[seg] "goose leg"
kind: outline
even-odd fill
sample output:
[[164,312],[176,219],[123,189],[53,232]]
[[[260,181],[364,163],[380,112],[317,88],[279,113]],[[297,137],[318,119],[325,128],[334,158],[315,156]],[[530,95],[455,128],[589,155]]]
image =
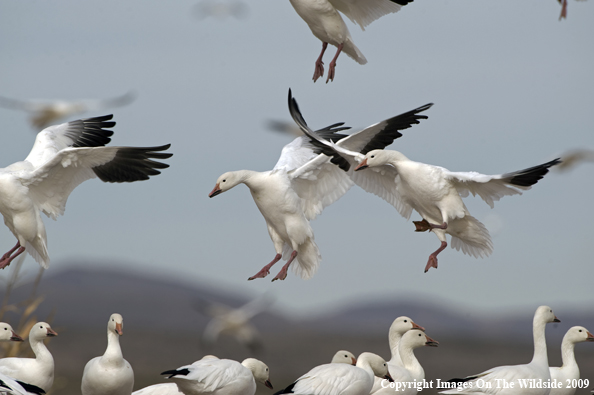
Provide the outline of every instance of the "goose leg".
[[315,64],[315,70],[313,78],[313,81],[316,82],[319,78],[323,76],[324,72],[324,68],[322,59],[328,44],[327,42],[323,42],[322,50]]
[[343,48],[343,44],[339,44],[337,48],[337,51],[332,61],[330,62],[329,67],[326,84],[327,83],[331,80],[333,81],[335,74],[336,61]]
[[560,21],[562,18],[566,18],[567,12],[567,0],[562,0],[562,8],[561,13],[559,19]]
[[253,280],[256,278],[262,278],[266,277],[269,273],[270,268],[282,258],[282,254],[278,253],[277,253],[273,260],[270,263],[265,266],[257,273],[253,276],[248,278],[248,280]]
[[[22,247],[18,241],[17,241],[16,245],[9,251],[3,255],[0,259],[0,269],[2,269],[8,266],[12,261],[15,258],[21,254],[25,251],[25,247]],[[13,255],[12,255],[15,251],[17,252]]]
[[443,241],[442,241],[440,247],[434,252],[430,255],[426,266],[424,271],[425,273],[432,267],[436,268],[437,270],[438,264],[437,255],[447,247],[447,242]]
[[272,281],[279,280],[283,280],[287,277],[287,273],[289,266],[290,265],[297,255],[297,251],[294,250],[291,254],[290,258],[287,262],[282,268],[277,275]]
[[427,221],[427,220],[423,219],[422,221],[413,221],[414,224],[416,228],[415,231],[418,232],[422,232],[427,231],[433,229],[447,229],[447,224],[448,223],[444,222],[440,225],[432,224]]

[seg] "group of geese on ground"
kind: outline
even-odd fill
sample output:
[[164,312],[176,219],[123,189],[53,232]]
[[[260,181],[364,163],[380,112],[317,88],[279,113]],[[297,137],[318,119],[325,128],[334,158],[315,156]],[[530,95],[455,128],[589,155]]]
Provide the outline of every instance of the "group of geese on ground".
[[[123,335],[123,317],[115,312],[110,316],[107,327],[108,346],[103,356],[91,359],[84,368],[81,387],[82,395],[254,395],[258,382],[272,389],[268,365],[254,358],[245,359],[242,363],[209,355],[191,364],[162,372],[171,382],[156,384],[133,392],[134,376],[132,367],[123,357],[118,338]],[[391,357],[387,362],[375,353],[363,352],[357,359],[350,351],[339,350],[330,363],[315,367],[275,394],[328,395],[386,395],[395,393],[409,395],[416,394],[425,379],[424,370],[414,354],[414,349],[425,346],[438,346],[438,342],[425,334],[425,329],[406,316],[400,316],[393,321],[388,335]],[[549,306],[539,306],[533,320],[534,355],[531,362],[523,365],[499,366],[476,375],[449,380],[442,394],[477,394],[481,393],[517,395],[572,395],[576,391],[575,380],[580,380],[580,373],[574,354],[575,343],[594,341],[594,335],[582,326],[573,326],[564,336],[561,347],[563,363],[561,367],[549,367],[545,335],[545,324],[559,321]],[[50,390],[54,379],[54,360],[43,342],[45,338],[57,335],[47,323],[39,322],[32,327],[28,338],[36,358],[0,358],[0,390],[17,395],[41,395]],[[0,341],[23,341],[7,323],[0,323]],[[547,384],[538,388],[521,388],[520,380],[540,381],[544,383],[561,383],[552,389]],[[502,382],[517,384],[512,388],[503,388]]]
[[440,242],[439,248],[429,255],[425,271],[438,266],[437,255],[447,247],[446,233],[451,235],[451,247],[475,257],[485,257],[491,254],[493,247],[489,233],[485,226],[470,214],[462,199],[470,194],[479,196],[493,209],[494,202],[505,196],[520,194],[536,183],[548,173],[550,167],[561,163],[559,158],[527,169],[496,175],[486,175],[475,172],[453,172],[441,167],[412,161],[399,152],[384,149],[396,139],[402,136],[400,132],[429,117],[421,113],[432,107],[431,103],[372,125],[358,132],[348,135],[338,133],[349,128],[337,123],[316,131],[309,129],[290,90],[288,100],[290,114],[304,135],[297,138],[283,148],[280,157],[272,170],[263,172],[244,170],[226,172],[219,177],[209,197],[214,197],[242,183],[248,187],[257,206],[264,218],[276,252],[274,259],[248,280],[266,277],[274,264],[283,259],[288,260],[272,281],[285,279],[291,264],[294,272],[305,279],[311,278],[319,267],[321,256],[309,222],[321,213],[323,209],[340,198],[355,184],[387,201],[405,218],[409,219],[413,210],[419,213],[423,220],[413,221],[418,232],[434,232]]

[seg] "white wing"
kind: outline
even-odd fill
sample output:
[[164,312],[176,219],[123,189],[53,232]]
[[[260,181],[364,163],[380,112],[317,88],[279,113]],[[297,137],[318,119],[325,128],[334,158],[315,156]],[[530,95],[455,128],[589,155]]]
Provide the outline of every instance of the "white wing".
[[[348,388],[352,386],[357,386],[360,376],[357,372],[360,368],[344,364],[326,364],[315,367],[296,381],[292,389],[295,394],[335,395],[339,395]],[[361,373],[366,374],[362,369]]]
[[133,392],[132,395],[184,395],[182,392],[181,393],[175,383],[162,383],[160,384],[152,385]]
[[223,387],[236,380],[236,378],[242,374],[245,368],[238,362],[230,360],[208,359],[196,361],[191,365],[187,365],[179,368],[175,371],[165,372],[162,374],[168,374],[172,372],[179,372],[171,376],[167,377],[177,381],[179,386],[184,386],[189,384],[204,392],[213,392],[218,389]]
[[387,0],[329,0],[332,5],[350,19],[354,23],[359,24],[363,30],[369,24],[383,16],[388,14],[397,12],[401,9],[401,5],[405,5],[414,0],[397,0],[393,1]]

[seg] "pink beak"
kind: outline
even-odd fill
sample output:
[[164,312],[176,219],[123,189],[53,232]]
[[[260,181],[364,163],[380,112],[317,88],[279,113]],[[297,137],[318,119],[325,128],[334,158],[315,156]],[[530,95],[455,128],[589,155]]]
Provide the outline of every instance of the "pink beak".
[[123,336],[123,332],[122,325],[121,323],[116,323],[116,327],[115,330],[117,334],[121,336],[122,334]]
[[220,188],[219,183],[217,183],[214,188],[209,194],[209,198],[211,198],[223,192],[222,191]]
[[13,331],[12,332],[12,336],[10,338],[11,341],[18,341],[22,342],[23,341],[22,337],[21,337]]
[[356,171],[361,170],[366,168],[368,167],[367,162],[367,158],[366,158],[353,170]]
[[424,331],[425,331],[425,328],[422,327],[411,321],[413,328],[414,329],[418,329]]
[[588,332],[587,333],[587,341],[594,341],[594,335],[592,333]]
[[427,340],[425,345],[427,346],[431,346],[436,347],[440,344],[435,340],[426,335],[426,338]]
[[57,332],[53,331],[49,326],[47,329],[47,336],[49,337],[53,337],[58,335]]

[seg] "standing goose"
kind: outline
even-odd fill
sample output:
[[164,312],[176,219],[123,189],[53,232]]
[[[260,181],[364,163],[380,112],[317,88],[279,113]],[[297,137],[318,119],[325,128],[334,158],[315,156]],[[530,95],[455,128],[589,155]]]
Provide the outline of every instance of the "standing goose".
[[414,349],[425,346],[437,347],[439,343],[428,336],[421,329],[413,329],[404,334],[399,344],[399,354],[401,358],[402,366],[389,365],[389,370],[395,384],[395,387],[390,388],[384,380],[379,387],[370,393],[374,395],[388,395],[393,394],[396,388],[399,395],[413,395],[417,393],[417,387],[410,383],[421,382],[425,379],[424,370],[414,354]]
[[[4,374],[0,373],[0,393],[6,393],[12,395],[29,395],[33,394],[42,395],[46,392],[42,389],[36,386],[16,380],[15,379]],[[24,340],[17,334],[16,334],[10,324],[0,322],[0,342],[7,342],[14,341],[21,342]]]
[[[348,142],[346,138],[335,144],[311,133],[304,120],[295,101],[290,99],[291,113],[303,132],[312,139],[312,143],[328,156],[332,157],[331,161],[348,171],[352,164],[359,162],[353,175],[353,181],[368,192],[375,194],[394,206],[404,218],[409,219],[413,209],[421,215],[423,221],[413,221],[418,232],[429,231],[435,233],[441,243],[440,247],[430,255],[425,268],[425,273],[432,267],[437,268],[437,255],[447,247],[446,234],[450,234],[452,238],[452,247],[474,257],[486,257],[492,253],[493,247],[489,233],[485,226],[469,213],[462,199],[470,194],[480,196],[489,206],[494,207],[494,202],[504,196],[520,194],[529,189],[548,173],[549,168],[560,163],[559,159],[522,170],[498,175],[486,175],[475,172],[452,172],[442,167],[412,161],[397,151],[385,150],[381,147],[354,149],[347,146]],[[359,176],[358,170],[372,169],[364,176]],[[377,133],[376,140],[382,139],[382,133]]]
[[110,316],[107,327],[107,337],[108,343],[104,356],[92,358],[85,366],[82,379],[81,389],[82,395],[131,395],[134,383],[134,375],[132,367],[123,357],[119,341],[119,337],[123,335],[123,317],[119,314],[115,313]]
[[51,354],[44,344],[44,340],[49,337],[57,336],[57,333],[51,329],[50,325],[44,322],[37,322],[31,329],[29,333],[29,341],[31,348],[35,355],[35,358],[23,358],[13,357],[0,359],[0,374],[4,374],[18,381],[33,385],[42,389],[48,393],[53,383],[54,377],[54,361]]
[[273,388],[269,378],[269,369],[267,365],[255,358],[247,358],[241,363],[231,360],[225,359],[203,358],[203,359],[177,369],[161,372],[177,384],[178,390],[186,395],[224,395],[231,394],[254,395],[256,391],[256,383],[260,383],[271,389]]
[[[460,379],[453,379],[449,381],[463,387],[453,388],[439,393],[446,394],[458,394],[477,395],[485,393],[492,395],[549,395],[550,388],[522,388],[520,380],[539,382],[548,382],[550,378],[545,335],[545,327],[547,323],[560,322],[555,315],[550,307],[546,306],[538,307],[534,316],[533,323],[534,355],[531,362],[523,365],[499,366],[475,375]],[[504,388],[501,382],[514,383],[514,388]]]
[[328,44],[338,47],[336,53],[329,66],[328,74],[326,82],[334,79],[336,62],[339,55],[343,51],[361,65],[366,64],[367,60],[354,44],[347,26],[341,16],[339,11],[346,15],[352,22],[359,24],[362,29],[377,19],[387,14],[399,11],[401,7],[414,0],[289,0],[299,16],[307,23],[315,37],[322,41],[322,50],[315,64],[315,71],[313,77],[314,82],[325,74],[322,59]]
[[374,376],[392,381],[388,369],[386,362],[379,356],[373,353],[365,352],[360,355],[355,366],[343,363],[333,363],[320,365],[312,369],[307,373],[303,375],[285,389],[278,392],[274,395],[291,394],[314,395],[369,395],[374,383]]
[[549,367],[551,380],[556,380],[562,383],[562,388],[552,388],[549,395],[573,395],[576,391],[577,387],[572,384],[572,380],[580,380],[580,372],[575,358],[574,349],[576,343],[583,342],[594,342],[594,335],[585,328],[581,326],[574,326],[568,330],[563,338],[561,347],[562,361],[562,367]]
[[43,268],[48,268],[50,261],[48,253],[46,231],[40,215],[40,211],[53,219],[64,213],[67,199],[75,187],[86,180],[97,177],[106,182],[129,182],[147,180],[151,176],[160,174],[159,170],[170,166],[152,159],[167,159],[173,154],[160,152],[168,149],[170,145],[155,147],[105,147],[111,140],[112,131],[106,129],[114,126],[116,122],[110,122],[112,115],[100,117],[78,120],[46,128],[37,135],[34,146],[24,161],[17,162],[0,170],[0,209],[6,225],[17,239],[17,244],[0,258],[0,269],[9,265],[11,261],[26,250]]
[[[245,170],[226,173],[219,177],[216,184],[208,197],[214,197],[242,183],[248,186],[255,202],[266,221],[269,233],[275,247],[276,255],[272,261],[249,279],[262,278],[269,274],[270,268],[282,258],[289,260],[273,280],[286,278],[288,267],[295,259],[298,265],[293,265],[294,272],[304,278],[311,278],[317,269],[321,259],[309,221],[316,217],[326,207],[344,195],[353,184],[349,176],[331,163],[336,162],[341,169],[348,170],[349,162],[339,156],[337,161],[322,154],[323,150],[313,146],[312,142],[319,138],[335,141],[357,149],[384,147],[403,135],[399,131],[410,127],[426,117],[417,113],[431,107],[428,105],[412,111],[377,123],[349,137],[336,133],[347,128],[341,127],[343,123],[335,124],[315,132],[308,128],[311,137],[303,136],[297,138],[283,148],[281,156],[272,171],[260,172]],[[302,118],[296,121],[300,127],[308,127]],[[289,107],[293,103],[291,91],[289,89]],[[381,139],[376,137],[381,133]]]

